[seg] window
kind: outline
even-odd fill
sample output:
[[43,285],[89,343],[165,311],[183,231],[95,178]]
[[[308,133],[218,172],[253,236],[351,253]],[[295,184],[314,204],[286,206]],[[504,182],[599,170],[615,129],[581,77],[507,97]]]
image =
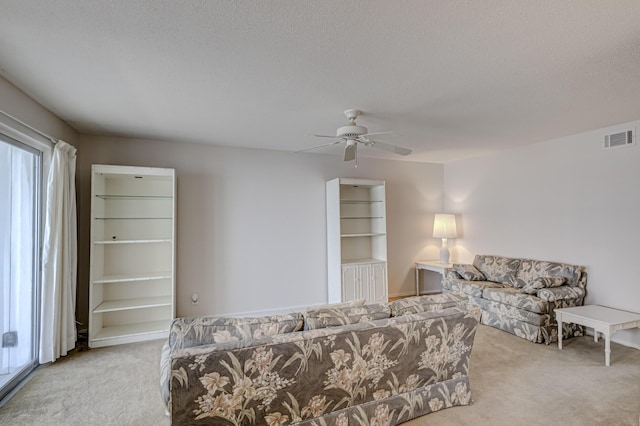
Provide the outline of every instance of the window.
[[14,387],[38,365],[37,346],[38,335],[41,231],[41,209],[42,155],[40,151],[6,136],[0,134],[0,331],[1,340],[0,353],[0,399],[4,398]]

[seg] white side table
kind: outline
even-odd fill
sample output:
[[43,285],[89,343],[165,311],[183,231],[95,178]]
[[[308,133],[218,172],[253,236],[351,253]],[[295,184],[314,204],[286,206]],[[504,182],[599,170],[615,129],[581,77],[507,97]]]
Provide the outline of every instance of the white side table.
[[640,327],[640,314],[614,309],[597,305],[587,305],[576,307],[555,309],[558,326],[558,346],[561,351],[562,347],[562,326],[563,322],[569,322],[593,328],[594,332],[594,341],[597,342],[599,332],[603,334],[605,338],[605,365],[610,367],[610,338],[612,334],[619,330]]
[[445,264],[440,262],[437,259],[432,261],[422,261],[416,262],[416,295],[419,297],[420,293],[419,272],[421,269],[440,273],[444,278],[444,272],[446,268],[452,268],[454,264],[450,263]]

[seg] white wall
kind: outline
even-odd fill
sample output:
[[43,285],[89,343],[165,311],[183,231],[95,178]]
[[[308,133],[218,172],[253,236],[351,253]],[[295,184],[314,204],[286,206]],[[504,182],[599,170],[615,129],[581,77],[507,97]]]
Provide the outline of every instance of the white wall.
[[[69,141],[78,147],[78,209],[80,229],[78,299],[78,318],[87,325],[88,283],[90,165],[95,163],[169,167],[178,169],[178,315],[220,314],[273,309],[325,302],[326,298],[326,254],[324,181],[336,177],[363,177],[387,180],[389,295],[411,294],[414,290],[414,261],[437,258],[440,242],[431,238],[433,214],[442,210],[444,186],[446,211],[457,213],[460,238],[451,242],[453,259],[470,262],[477,253],[527,257],[586,265],[589,274],[587,302],[640,312],[640,282],[636,269],[640,226],[634,221],[640,217],[640,147],[602,150],[602,135],[629,127],[623,125],[528,146],[493,155],[451,163],[442,165],[362,159],[357,170],[332,156],[224,148],[191,144],[82,136],[78,141],[76,131],[0,76],[0,109],[52,136]],[[640,348],[639,330],[618,332],[613,339]],[[201,294],[199,305],[191,305],[189,297],[194,290]],[[0,123],[15,125],[10,120],[0,117]]]
[[[0,109],[30,126],[55,138],[62,139],[72,144],[75,142],[77,135],[73,129],[49,111],[44,108],[34,100],[21,91],[6,80],[0,76]],[[23,131],[29,136],[33,135],[29,130],[0,114],[0,123],[7,125],[19,131]],[[15,137],[12,133],[10,136]]]
[[[97,137],[82,135],[78,153],[80,238],[79,306],[88,305],[88,271],[90,195],[90,164],[117,164],[176,168],[178,186],[177,231],[177,315],[184,316],[211,314],[230,314],[271,310],[323,303],[327,301],[325,181],[337,177],[360,177],[386,180],[387,186],[389,294],[412,294],[415,288],[413,267],[416,260],[437,257],[439,242],[429,237],[433,214],[443,206],[443,165],[360,158],[358,169],[334,156],[216,147],[207,145]],[[198,305],[191,305],[191,292],[200,293]]]
[[[491,254],[557,261],[586,266],[589,275],[586,302],[640,313],[640,263],[638,245],[640,238],[640,145],[603,150],[603,135],[636,126],[640,128],[640,121],[562,138],[486,156],[445,164],[445,209],[457,214],[463,237],[456,240],[451,254],[455,259],[470,262],[475,254]],[[640,348],[640,329],[617,332],[613,340]]]

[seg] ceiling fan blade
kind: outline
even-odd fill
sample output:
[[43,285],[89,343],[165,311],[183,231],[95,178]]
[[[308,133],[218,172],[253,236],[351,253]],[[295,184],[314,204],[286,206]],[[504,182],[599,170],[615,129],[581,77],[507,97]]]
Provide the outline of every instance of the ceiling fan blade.
[[308,151],[323,147],[327,146],[331,146],[343,142],[340,140],[338,140],[336,141],[324,144],[318,145],[308,148],[303,149],[298,151],[295,151],[295,153],[299,153]]
[[368,133],[366,134],[360,135],[360,137],[366,137],[370,136],[377,135],[391,134],[393,132],[389,131],[387,131],[385,132]]
[[346,146],[345,149],[344,161],[351,161],[355,159],[356,157],[357,144],[354,143]]
[[395,153],[401,155],[409,155],[412,151],[409,149],[389,144],[372,140],[368,140],[370,141],[364,143],[366,146]]
[[306,136],[320,137],[325,138],[330,138],[337,139],[340,137],[336,136],[324,135],[310,134],[306,134]]

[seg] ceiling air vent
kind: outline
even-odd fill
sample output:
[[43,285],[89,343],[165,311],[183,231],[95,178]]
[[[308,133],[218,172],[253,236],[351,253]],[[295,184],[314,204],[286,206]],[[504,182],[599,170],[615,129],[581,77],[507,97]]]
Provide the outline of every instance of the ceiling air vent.
[[604,136],[604,147],[605,149],[617,147],[633,145],[635,142],[635,130],[628,130],[622,132],[610,134]]

